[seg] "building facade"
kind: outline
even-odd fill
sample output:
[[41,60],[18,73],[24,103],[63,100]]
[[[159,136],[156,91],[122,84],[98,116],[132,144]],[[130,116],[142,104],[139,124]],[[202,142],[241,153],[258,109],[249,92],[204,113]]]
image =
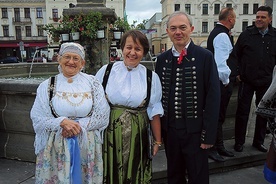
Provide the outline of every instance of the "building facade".
[[[51,47],[56,48],[59,46],[59,42],[56,42],[50,38],[46,31],[42,30],[44,25],[49,24],[58,25],[63,16],[63,10],[73,7],[77,6],[77,0],[0,0],[0,47],[0,59],[10,56],[20,58],[20,60],[24,61],[29,58],[33,57],[37,48],[44,47],[48,50],[44,52],[48,57],[50,61],[55,51],[54,49],[47,49],[47,47]],[[126,0],[105,0],[106,7],[114,10],[117,16],[123,18],[125,15],[125,8]]]
[[49,39],[47,39],[47,33],[43,30],[43,26],[49,23],[58,24],[58,20],[62,15],[62,10],[65,8],[69,8],[69,4],[75,3],[76,5],[76,0],[9,0],[2,0],[0,3],[0,17],[1,15],[0,24],[0,59],[10,56],[20,58],[22,61],[32,57],[34,54],[36,49],[40,47],[47,47],[49,43]]
[[[169,15],[175,11],[184,11],[188,13],[192,18],[193,24],[195,28],[191,36],[195,44],[206,47],[207,43],[207,39],[210,32],[218,21],[218,17],[220,10],[224,7],[233,7],[237,17],[235,27],[231,30],[235,40],[236,40],[240,33],[248,26],[253,24],[255,20],[255,16],[257,8],[262,5],[268,5],[272,7],[272,0],[268,1],[258,0],[220,0],[222,1],[214,0],[209,1],[199,0],[194,1],[192,0],[188,0],[184,1],[180,0],[161,0],[160,2],[162,6],[162,20],[160,24],[159,19],[155,19],[155,23],[149,20],[150,24],[147,25],[146,29],[151,29],[156,28],[157,25],[160,25],[160,29],[156,29],[159,30],[156,34],[152,34],[151,40],[152,46],[152,51],[154,54],[163,52],[161,50],[167,50],[172,47],[172,43],[167,35],[166,30],[166,23]],[[155,40],[159,40],[158,42]]]
[[[58,46],[58,42],[55,43],[43,29],[43,26],[50,23],[55,25],[59,24],[60,17],[62,19],[63,10],[76,6],[78,0],[0,0],[0,59],[4,58],[8,56],[13,56],[26,59],[32,57],[37,47],[50,46]],[[150,42],[152,54],[156,55],[167,49],[171,48],[172,44],[166,32],[166,22],[170,14],[179,10],[184,11],[191,15],[195,29],[191,37],[196,44],[206,48],[207,38],[210,32],[218,20],[219,11],[224,7],[233,7],[237,15],[236,24],[232,31],[235,40],[246,26],[253,24],[255,20],[255,14],[258,7],[262,5],[266,5],[273,6],[273,1],[255,0],[213,0],[209,1],[197,0],[196,1],[190,0],[159,0],[162,7],[162,12],[158,12],[153,15],[146,24],[146,29],[154,29],[157,31],[146,35]],[[125,12],[126,0],[105,0],[106,7],[115,11],[117,17],[123,18],[127,17]]]

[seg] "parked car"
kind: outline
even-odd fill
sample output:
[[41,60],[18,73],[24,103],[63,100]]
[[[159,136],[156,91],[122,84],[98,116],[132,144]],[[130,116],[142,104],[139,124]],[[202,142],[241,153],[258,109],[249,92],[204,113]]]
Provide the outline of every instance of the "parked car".
[[15,57],[7,57],[5,58],[0,60],[1,65],[2,64],[13,63],[19,63],[19,61],[20,63],[19,58]]
[[[43,57],[35,57],[33,62],[43,62]],[[32,62],[33,58],[34,57],[27,59],[27,62]]]

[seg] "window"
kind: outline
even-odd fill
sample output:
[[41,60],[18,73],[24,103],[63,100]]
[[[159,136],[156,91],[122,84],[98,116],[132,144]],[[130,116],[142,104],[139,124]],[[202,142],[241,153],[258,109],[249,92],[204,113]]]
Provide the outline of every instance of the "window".
[[39,25],[41,26],[37,26],[38,37],[39,36],[44,36],[43,31],[43,26]]
[[26,33],[26,37],[31,37],[32,36],[31,31],[31,26],[27,26],[25,27]]
[[231,8],[232,8],[232,4],[226,4],[226,7]]
[[22,38],[21,31],[21,26],[15,26],[16,35],[16,39],[19,40],[23,39]]
[[30,8],[24,8],[25,19],[26,18],[30,18]]
[[190,15],[191,13],[191,4],[185,4],[185,12]]
[[58,9],[52,9],[52,18],[58,18]]
[[37,18],[42,18],[43,16],[42,12],[42,8],[36,8],[36,12]]
[[207,33],[208,31],[208,22],[202,22],[202,33]]
[[180,4],[175,4],[175,11],[180,11]]
[[9,26],[5,25],[4,27],[3,25],[3,36],[5,37],[9,37]]
[[203,4],[202,14],[204,15],[208,15],[208,4]]
[[2,8],[2,18],[8,18],[8,13],[7,8]]
[[260,5],[256,4],[253,4],[253,14],[256,14],[257,12],[258,6]]
[[16,22],[20,22],[20,9],[18,8],[14,8],[14,17],[15,15],[14,20]]
[[217,22],[216,20],[214,23],[214,28],[216,26]]
[[249,4],[243,4],[243,14],[248,14],[248,12]]
[[242,24],[242,31],[244,31],[248,25],[248,21],[243,21]]
[[219,14],[220,10],[220,4],[215,4],[214,9],[214,14],[217,15]]

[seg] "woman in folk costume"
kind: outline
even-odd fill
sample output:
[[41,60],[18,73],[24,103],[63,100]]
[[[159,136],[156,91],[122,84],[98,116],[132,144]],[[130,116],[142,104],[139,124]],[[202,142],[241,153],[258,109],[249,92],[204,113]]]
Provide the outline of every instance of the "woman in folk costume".
[[266,180],[273,184],[276,184],[276,67],[274,67],[273,75],[273,79],[271,84],[262,99],[258,105],[256,112],[257,114],[267,118],[268,120],[268,127],[272,135],[272,139],[269,150],[264,167],[264,176]]
[[71,184],[79,184],[83,183],[96,184],[102,183],[103,179],[103,167],[102,152],[103,130],[107,127],[109,120],[110,109],[105,97],[101,83],[93,76],[80,72],[85,63],[85,53],[83,48],[80,44],[74,43],[63,43],[60,49],[58,58],[60,74],[46,80],[39,85],[35,101],[31,110],[31,117],[35,133],[35,154],[37,155],[36,166],[36,173],[35,175],[37,184],[48,183]]
[[164,115],[161,103],[161,83],[156,73],[148,69],[140,63],[143,57],[149,50],[149,44],[145,35],[137,30],[131,30],[123,34],[121,42],[121,47],[123,51],[124,61],[120,61],[102,67],[95,76],[102,82],[106,92],[106,96],[111,106],[110,124],[105,131],[103,151],[104,151],[104,183],[113,184],[142,184],[151,183],[152,174],[151,161],[148,156],[148,144],[147,128],[150,122],[154,138],[153,153],[155,156],[161,143],[160,116]]

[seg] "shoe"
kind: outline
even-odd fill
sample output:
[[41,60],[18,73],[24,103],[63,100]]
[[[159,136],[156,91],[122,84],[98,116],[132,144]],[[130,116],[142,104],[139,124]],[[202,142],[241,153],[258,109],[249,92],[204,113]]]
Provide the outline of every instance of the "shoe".
[[260,151],[263,152],[267,152],[268,151],[266,147],[262,144],[257,144],[253,143],[252,146],[256,148]]
[[224,162],[225,160],[221,155],[220,156],[216,150],[209,150],[209,156],[208,154],[209,158],[210,158],[215,161],[218,162]]
[[230,151],[229,151],[224,148],[220,149],[217,149],[218,154],[223,156],[230,157],[234,157],[234,154]]
[[234,150],[237,152],[242,152],[243,150],[243,145],[241,144],[235,144],[234,146]]

